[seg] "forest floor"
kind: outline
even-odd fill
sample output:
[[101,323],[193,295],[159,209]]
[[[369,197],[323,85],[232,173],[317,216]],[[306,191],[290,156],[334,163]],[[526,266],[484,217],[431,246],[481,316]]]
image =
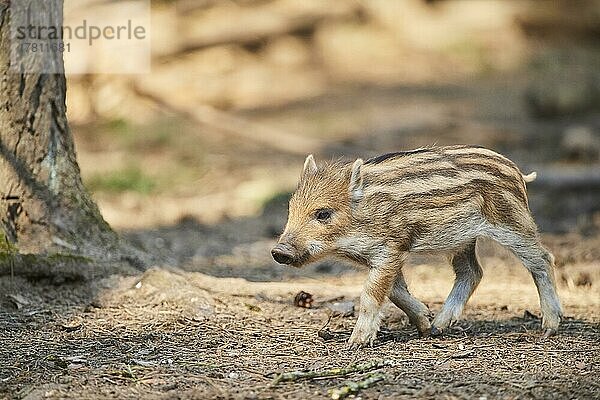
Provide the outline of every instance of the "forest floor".
[[[540,342],[539,304],[533,280],[509,252],[489,242],[478,243],[479,253],[485,271],[484,280],[467,306],[462,320],[441,338],[419,338],[404,314],[389,303],[385,305],[383,326],[374,347],[348,351],[345,345],[357,317],[352,311],[340,316],[333,308],[356,305],[365,273],[329,261],[298,270],[274,264],[268,252],[286,219],[286,192],[292,188],[303,157],[257,148],[255,144],[229,140],[222,142],[192,135],[193,127],[176,125],[155,143],[153,134],[104,136],[98,126],[77,134],[79,155],[88,185],[94,184],[93,165],[109,166],[113,151],[106,143],[130,140],[131,154],[142,162],[140,170],[168,170],[180,160],[187,160],[186,171],[201,170],[200,176],[175,174],[171,185],[146,191],[146,178],[135,171],[131,177],[119,170],[116,181],[95,182],[106,190],[95,193],[106,219],[132,242],[158,255],[157,266],[136,276],[99,277],[89,282],[28,281],[20,277],[0,276],[0,399],[172,398],[327,398],[330,390],[375,374],[384,378],[356,396],[362,398],[574,398],[587,399],[600,397],[600,233],[589,207],[597,207],[597,187],[569,188],[531,185],[532,209],[544,232],[543,240],[557,257],[557,279],[566,314],[558,336]],[[441,87],[356,89],[284,108],[245,116],[274,126],[300,124],[311,134],[329,138],[320,157],[367,155],[433,143],[479,143],[505,152],[526,170],[537,169],[543,181],[546,169],[563,171],[573,167],[593,171],[594,163],[569,164],[559,143],[564,130],[580,120],[547,121],[529,119],[519,104],[521,91],[493,82],[479,88]],[[415,258],[405,270],[411,291],[437,313],[453,282],[451,270],[442,259]],[[273,384],[278,374],[296,371],[322,371],[376,361],[383,363],[372,370]],[[369,131],[368,120],[345,136],[332,135],[331,124],[357,115],[382,124]],[[294,297],[301,291],[312,294],[314,301],[310,309],[294,306]],[[596,127],[598,120],[582,120]],[[330,131],[318,133],[322,125]]]
[[[330,390],[374,375],[384,379],[361,391],[356,398],[535,398],[597,398],[600,393],[600,269],[597,262],[598,239],[569,235],[545,235],[544,240],[556,255],[569,261],[556,270],[565,316],[558,335],[542,341],[537,294],[530,276],[509,252],[485,240],[477,245],[485,273],[482,283],[467,306],[462,319],[442,338],[419,338],[404,314],[390,303],[384,306],[384,321],[375,346],[351,351],[345,345],[356,319],[353,306],[357,301],[365,274],[342,265],[325,263],[299,270],[275,265],[269,258],[270,237],[224,248],[222,237],[233,229],[243,238],[259,223],[269,226],[263,217],[245,221],[235,221],[213,228],[187,221],[176,229],[130,234],[130,239],[150,243],[165,241],[182,250],[185,242],[197,243],[213,256],[187,258],[179,268],[156,267],[136,276],[114,276],[86,282],[31,282],[18,277],[0,277],[0,398],[14,399],[177,398],[328,398]],[[416,258],[404,269],[412,292],[436,313],[453,283],[451,269],[439,258]],[[324,371],[372,362],[381,362],[381,366],[341,375],[273,384],[278,374],[296,371]],[[311,294],[314,300],[311,309],[294,306],[294,298],[301,290]],[[347,309],[339,312],[340,303]]]
[[[537,169],[539,180],[530,187],[531,207],[543,233],[543,241],[557,257],[557,279],[565,316],[558,335],[541,342],[539,301],[531,277],[509,252],[487,241],[477,244],[485,274],[483,281],[468,304],[461,320],[441,338],[419,338],[404,314],[389,303],[385,305],[382,328],[374,347],[347,350],[346,343],[356,320],[354,309],[366,274],[341,264],[325,262],[299,270],[274,264],[268,252],[285,223],[287,195],[293,188],[305,154],[291,154],[238,137],[226,137],[204,130],[177,115],[161,115],[156,124],[138,125],[119,120],[73,128],[85,183],[92,190],[108,222],[132,242],[158,255],[157,266],[135,276],[99,277],[87,282],[29,281],[17,276],[0,276],[0,398],[14,399],[327,398],[330,390],[375,374],[384,378],[357,394],[357,398],[513,399],[600,398],[600,222],[597,217],[599,185],[561,186],[565,170],[586,176],[598,172],[598,160],[572,160],[572,147],[568,146],[569,129],[583,125],[597,132],[600,122],[597,116],[578,116],[552,120],[531,118],[526,109],[523,96],[528,80],[503,76],[481,82],[422,86],[354,86],[337,88],[327,94],[277,107],[231,112],[249,122],[320,141],[316,159],[363,156],[433,144],[470,143],[494,148],[516,161],[526,173]],[[405,270],[412,293],[437,313],[453,282],[452,270],[440,258],[414,258]],[[376,361],[382,363],[369,370],[357,370],[346,375],[274,383],[280,373],[299,371],[323,371]],[[303,290],[314,298],[311,308],[296,307],[294,297]],[[344,305],[348,313],[333,311]]]

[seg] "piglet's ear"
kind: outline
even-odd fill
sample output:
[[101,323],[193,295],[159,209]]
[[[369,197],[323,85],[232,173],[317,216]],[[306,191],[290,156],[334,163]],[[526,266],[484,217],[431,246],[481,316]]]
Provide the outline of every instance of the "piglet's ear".
[[358,201],[362,198],[363,194],[363,178],[361,168],[363,164],[363,160],[359,158],[354,162],[352,166],[350,182],[349,186],[349,190],[351,197],[353,201]]
[[316,172],[317,171],[317,167],[316,163],[312,154],[308,155],[304,163],[303,171],[302,174],[305,175],[312,174]]

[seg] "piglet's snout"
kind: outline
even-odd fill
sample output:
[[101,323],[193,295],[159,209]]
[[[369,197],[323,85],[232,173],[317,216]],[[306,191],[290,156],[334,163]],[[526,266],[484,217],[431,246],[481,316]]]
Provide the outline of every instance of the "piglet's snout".
[[272,256],[275,261],[281,264],[290,264],[293,262],[295,253],[293,248],[289,245],[282,243],[278,243],[271,251]]

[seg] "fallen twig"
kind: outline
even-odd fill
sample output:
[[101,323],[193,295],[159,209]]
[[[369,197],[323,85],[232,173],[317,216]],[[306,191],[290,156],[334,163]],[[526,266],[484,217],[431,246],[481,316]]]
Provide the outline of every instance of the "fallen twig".
[[260,144],[264,146],[291,154],[305,155],[319,150],[323,143],[317,139],[311,138],[274,129],[264,125],[255,123],[248,120],[223,111],[218,110],[208,105],[192,104],[180,104],[154,91],[144,89],[139,85],[134,85],[133,91],[137,95],[152,101],[162,108],[168,110],[200,125],[208,127],[224,136],[228,136]]
[[346,383],[346,385],[340,387],[335,389],[330,389],[328,392],[332,399],[336,400],[338,399],[342,399],[350,395],[358,393],[360,390],[369,388],[373,386],[377,383],[381,381],[385,380],[385,375],[376,373],[374,374],[369,374],[365,379],[356,382],[352,381]]
[[357,364],[351,365],[345,368],[334,368],[323,371],[295,371],[282,373],[273,380],[272,385],[276,385],[281,382],[292,382],[305,379],[314,379],[334,377],[344,376],[356,372],[364,372],[384,367],[385,366],[393,365],[392,361],[386,360],[381,361],[374,361],[362,364]]

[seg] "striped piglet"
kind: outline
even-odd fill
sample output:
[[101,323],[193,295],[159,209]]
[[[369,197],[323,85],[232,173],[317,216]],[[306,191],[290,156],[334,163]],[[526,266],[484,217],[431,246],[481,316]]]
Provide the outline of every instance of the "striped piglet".
[[[407,315],[422,336],[440,334],[459,318],[465,304],[481,280],[482,272],[475,251],[477,237],[489,237],[510,249],[531,273],[538,290],[543,318],[544,338],[556,333],[562,313],[553,274],[554,258],[541,244],[536,226],[529,209],[525,183],[535,179],[535,173],[523,177],[517,166],[505,157],[485,148],[470,146],[448,146],[427,148],[387,154],[367,160],[357,159],[353,164],[333,163],[317,165],[312,155],[307,156],[297,189],[290,200],[288,222],[271,256],[278,262],[299,267],[327,256],[342,258],[369,267],[368,277],[361,295],[358,320],[348,342],[354,347],[373,343],[380,326],[380,310],[386,296]],[[449,255],[456,277],[453,287],[441,310],[431,322],[429,308],[409,293],[401,270],[410,252],[442,252]]]

